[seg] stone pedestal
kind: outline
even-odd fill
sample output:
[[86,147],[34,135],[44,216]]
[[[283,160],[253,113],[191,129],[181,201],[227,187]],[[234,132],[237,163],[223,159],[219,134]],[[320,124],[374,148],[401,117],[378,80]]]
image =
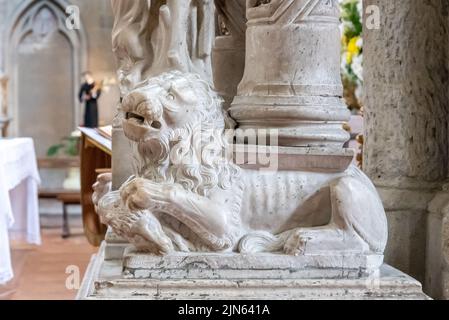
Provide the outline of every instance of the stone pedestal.
[[[313,257],[288,257],[284,255],[267,255],[240,257],[231,255],[209,254],[185,255],[179,254],[165,257],[137,254],[131,249],[126,249],[122,258],[104,259],[110,245],[105,241],[97,255],[93,257],[81,289],[77,298],[83,300],[135,299],[142,300],[188,299],[189,300],[300,300],[337,299],[345,300],[402,299],[424,300],[429,298],[422,292],[420,283],[388,265],[383,265],[378,272],[371,272],[364,268],[358,269],[348,269],[337,267],[317,269],[307,267],[307,260],[313,260]],[[368,268],[371,262],[377,263],[379,259],[373,256],[361,258]],[[333,261],[330,255],[328,261]]]
[[[229,102],[241,73],[223,68],[234,56],[241,66],[242,39],[246,38],[246,54],[244,74],[229,112],[241,131],[235,133],[236,144],[229,146],[226,125],[233,122],[224,111],[228,108],[202,72],[197,72],[199,51],[202,63],[207,63],[208,52],[197,49],[196,44],[213,30],[201,29],[197,34],[191,27],[197,25],[211,2],[200,0],[194,8],[183,2],[171,1],[159,8],[159,24],[154,26],[156,58],[165,59],[165,52],[170,61],[150,66],[154,73],[140,74],[145,82],[131,89],[122,99],[124,135],[133,143],[137,174],[117,191],[94,194],[101,221],[131,244],[110,232],[98,255],[92,260],[79,299],[417,299],[426,299],[418,282],[382,263],[387,239],[387,223],[381,200],[370,180],[351,163],[353,152],[342,147],[349,137],[341,125],[349,119],[349,113],[341,99],[339,9],[337,0],[246,0],[247,32],[243,36],[242,2],[229,3],[216,0],[217,7],[232,31],[215,42],[215,82]],[[118,25],[129,25],[129,19],[118,11]],[[128,34],[117,27],[117,37],[129,38]],[[270,136],[270,146],[262,139],[268,132]],[[228,148],[234,147],[234,162]],[[250,140],[252,131],[259,140]],[[185,26],[175,32],[174,25]],[[277,139],[273,144],[272,133]]]

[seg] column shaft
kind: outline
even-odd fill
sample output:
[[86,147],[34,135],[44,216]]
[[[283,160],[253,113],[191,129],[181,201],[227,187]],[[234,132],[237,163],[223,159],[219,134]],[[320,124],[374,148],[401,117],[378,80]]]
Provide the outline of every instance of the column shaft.
[[438,0],[423,1],[419,0],[400,1],[364,0],[365,9],[378,8],[380,16],[380,29],[368,29],[365,23],[364,38],[365,127],[364,170],[374,181],[381,193],[389,217],[390,233],[389,247],[387,251],[387,262],[422,280],[424,275],[426,214],[428,203],[447,176],[448,146],[448,71],[446,67],[446,46],[448,37],[446,24],[447,14],[447,2]]
[[349,112],[341,99],[343,93],[340,72],[340,41],[338,1],[272,0],[267,3],[259,1],[247,1],[248,26],[246,40],[246,62],[244,75],[231,109],[231,114],[242,129],[274,128],[279,130],[279,145],[284,146],[319,147],[342,147],[349,137],[342,127],[343,123],[349,119]]

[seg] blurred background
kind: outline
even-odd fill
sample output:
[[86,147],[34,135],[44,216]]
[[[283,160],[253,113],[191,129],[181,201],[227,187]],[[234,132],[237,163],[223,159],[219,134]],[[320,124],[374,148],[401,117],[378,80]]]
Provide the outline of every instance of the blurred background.
[[[79,134],[75,129],[83,124],[84,104],[79,102],[79,92],[83,79],[83,72],[90,71],[95,80],[103,83],[102,94],[98,101],[99,126],[111,125],[119,96],[119,92],[115,78],[115,64],[111,46],[111,32],[113,21],[109,0],[80,1],[70,1],[70,5],[78,6],[81,19],[79,30],[67,30],[66,24],[68,3],[64,1],[48,1],[0,0],[0,69],[2,88],[2,108],[3,128],[2,132],[5,137],[33,137],[42,183],[41,190],[56,190],[65,186],[71,189],[79,187],[79,182],[78,144]],[[41,204],[41,213],[44,217],[49,214],[60,214],[60,206],[54,201],[43,200]]]

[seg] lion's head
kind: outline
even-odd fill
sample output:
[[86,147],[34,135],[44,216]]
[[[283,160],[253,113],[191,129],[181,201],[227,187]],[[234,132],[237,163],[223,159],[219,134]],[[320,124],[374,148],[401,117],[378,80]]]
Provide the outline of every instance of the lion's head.
[[223,101],[214,91],[209,84],[196,75],[172,71],[147,80],[140,85],[122,100],[122,108],[126,116],[123,125],[124,133],[135,145],[136,174],[141,177],[161,182],[165,181],[178,183],[188,190],[204,195],[213,187],[229,188],[239,172],[237,167],[230,161],[231,156],[228,151],[228,144],[224,132],[225,127],[229,120],[227,114],[223,110]]

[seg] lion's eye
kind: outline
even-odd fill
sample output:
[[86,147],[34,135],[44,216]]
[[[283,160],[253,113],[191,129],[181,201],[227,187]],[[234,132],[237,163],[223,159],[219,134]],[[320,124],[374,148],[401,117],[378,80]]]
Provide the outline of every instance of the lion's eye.
[[157,121],[153,121],[151,125],[152,128],[157,129],[158,129],[158,130],[162,128],[162,126],[161,122]]
[[170,93],[170,94],[167,95],[167,99],[170,100],[175,100],[175,96],[174,95]]

